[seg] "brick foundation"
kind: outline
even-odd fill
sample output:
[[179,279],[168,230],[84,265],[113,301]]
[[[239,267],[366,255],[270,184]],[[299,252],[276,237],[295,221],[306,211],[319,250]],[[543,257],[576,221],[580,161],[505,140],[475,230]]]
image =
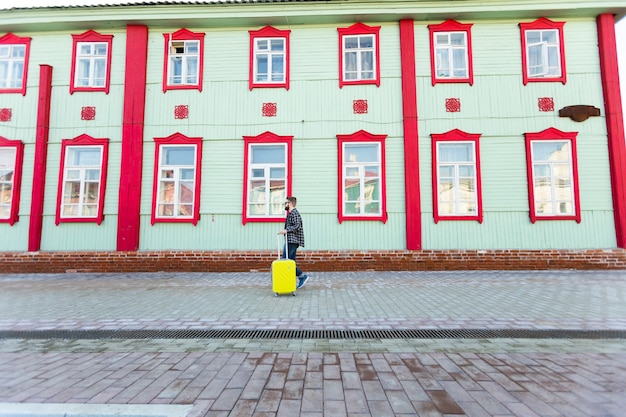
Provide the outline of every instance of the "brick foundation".
[[[467,250],[381,251],[303,251],[298,255],[299,265],[306,271],[348,271],[371,270],[392,271],[409,270],[413,271],[458,270],[534,270],[557,269],[626,269],[626,250],[622,249],[592,250]],[[112,252],[0,252],[0,273],[53,273],[76,272],[152,272],[165,271],[188,272],[228,272],[269,271],[269,266],[276,256],[275,252],[265,251],[160,251]]]

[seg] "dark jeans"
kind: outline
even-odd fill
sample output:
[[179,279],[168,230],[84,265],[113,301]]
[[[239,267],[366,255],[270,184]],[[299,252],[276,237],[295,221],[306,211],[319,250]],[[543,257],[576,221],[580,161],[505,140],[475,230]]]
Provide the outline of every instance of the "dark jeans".
[[[289,253],[288,254],[288,258],[293,260],[296,261],[296,255],[299,245],[294,243],[290,243],[288,246]],[[296,276],[300,276],[302,274],[302,270],[296,265]],[[282,254],[282,258],[285,259],[285,245],[283,248]]]

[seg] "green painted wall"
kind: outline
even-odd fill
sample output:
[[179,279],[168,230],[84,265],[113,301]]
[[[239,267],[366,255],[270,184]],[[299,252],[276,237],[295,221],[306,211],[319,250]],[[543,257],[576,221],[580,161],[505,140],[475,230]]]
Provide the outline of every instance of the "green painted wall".
[[[397,23],[363,22],[369,25],[381,25],[381,86],[338,86],[338,28],[349,24],[275,26],[291,30],[291,89],[271,88],[248,90],[249,30],[261,27],[205,28],[193,25],[186,29],[206,33],[203,90],[162,91],[164,33],[176,32],[180,27],[149,27],[148,67],[143,156],[140,249],[276,250],[276,233],[282,223],[242,223],[243,135],[256,136],[266,131],[293,136],[293,191],[305,223],[307,250],[405,249],[405,220],[404,171],[399,34]],[[564,29],[567,64],[567,83],[535,83],[522,86],[519,29],[517,21],[475,21],[472,30],[475,84],[471,86],[464,84],[431,84],[428,24],[442,21],[415,22],[423,249],[590,248],[613,248],[615,244],[605,121],[603,116],[579,123],[558,116],[558,108],[574,104],[591,104],[604,111],[594,19],[568,19]],[[15,33],[33,37],[27,95],[2,95],[2,107],[11,107],[16,117],[10,122],[0,124],[0,135],[26,143],[19,222],[12,227],[1,223],[0,250],[26,251],[34,150],[39,64],[54,66],[48,169],[46,181],[42,250],[115,250],[116,244],[125,50],[125,31],[94,27],[97,32],[114,35],[110,93],[69,93],[71,42],[71,32]],[[577,133],[582,221],[529,222],[524,132],[539,132],[549,127]],[[480,134],[484,222],[442,221],[434,225],[432,210],[431,134],[456,129]],[[374,134],[388,134],[386,141],[387,223],[337,221],[337,134],[350,134],[362,129]],[[166,137],[176,132],[203,139],[201,218],[198,225],[171,223],[150,224],[152,198],[155,137]],[[83,134],[110,139],[104,222],[100,225],[80,223],[54,225],[61,141]],[[554,97],[556,112],[539,112],[538,97]],[[446,113],[445,98],[460,98],[461,113]],[[368,100],[368,114],[354,114],[351,104],[358,99]],[[79,120],[83,106],[96,106],[95,121]],[[277,117],[262,117],[262,104],[277,103]],[[174,119],[176,105],[189,105],[189,119]]]

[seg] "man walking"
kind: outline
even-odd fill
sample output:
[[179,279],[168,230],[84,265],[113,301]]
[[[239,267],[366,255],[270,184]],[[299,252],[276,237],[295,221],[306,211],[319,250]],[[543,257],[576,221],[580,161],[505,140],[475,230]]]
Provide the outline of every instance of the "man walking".
[[[303,225],[301,216],[296,208],[297,201],[296,197],[288,196],[285,202],[285,210],[288,212],[285,223],[285,228],[277,233],[287,235],[287,239],[288,255],[285,254],[285,247],[283,250],[282,257],[291,259],[296,261],[296,256],[297,250],[300,246],[304,246],[304,238]],[[308,278],[296,264],[296,276],[298,280],[297,289],[301,288],[306,282]]]

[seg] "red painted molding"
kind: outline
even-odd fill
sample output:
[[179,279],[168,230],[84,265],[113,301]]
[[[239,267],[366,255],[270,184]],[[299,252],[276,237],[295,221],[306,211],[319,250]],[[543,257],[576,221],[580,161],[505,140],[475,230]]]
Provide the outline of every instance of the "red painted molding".
[[[374,84],[380,88],[380,26],[369,26],[359,22],[358,22],[347,28],[338,28],[339,38],[339,87],[342,88],[346,85],[355,85]],[[345,37],[351,35],[373,35],[374,37],[375,52],[374,56],[375,74],[374,79],[348,80],[344,79],[344,46],[343,41]]]
[[0,88],[0,93],[19,93],[25,96],[27,87],[27,79],[29,64],[30,49],[31,37],[18,37],[12,33],[8,33],[0,38],[0,45],[4,44],[7,45],[24,45],[25,49],[24,61],[23,63],[22,84],[20,87],[6,88]]
[[[103,35],[92,30],[89,30],[79,35],[72,35],[73,40],[72,57],[72,62],[70,70],[70,94],[81,91],[86,92],[93,92],[102,91],[108,94],[110,86],[111,61],[112,53],[112,43],[113,35]],[[75,86],[77,67],[77,44],[80,42],[98,42],[107,44],[106,71],[105,85],[101,87],[87,86]]]
[[609,157],[609,163],[611,175],[611,185],[613,197],[614,218],[617,246],[621,248],[626,247],[626,151],[624,132],[624,123],[620,90],[614,16],[610,14],[602,14],[597,17],[598,40],[601,76],[605,107],[605,113],[608,137]]
[[28,251],[39,251],[41,246],[44,202],[45,183],[50,114],[52,86],[52,66],[46,65],[40,65],[40,72],[36,135],[32,191],[28,241]]
[[146,26],[136,25],[128,25],[127,30],[124,93],[124,101],[122,129],[121,163],[118,210],[117,251],[132,251],[139,249],[139,239],[142,168],[144,115],[145,105],[148,38],[148,30]]
[[421,205],[418,144],[418,124],[416,78],[415,48],[414,39],[414,23],[412,19],[400,20],[401,71],[402,77],[402,96],[404,143],[406,227],[406,247],[410,250],[422,250]]
[[[526,85],[530,82],[561,82],[566,85],[566,65],[563,28],[566,22],[555,22],[545,18],[539,18],[533,22],[527,23],[520,23],[521,49],[522,67],[523,85]],[[531,30],[549,30],[551,29],[557,29],[559,36],[559,47],[561,71],[561,75],[540,78],[536,77],[530,77],[528,71],[527,60],[526,31]]]
[[[471,36],[471,28],[473,24],[462,24],[454,20],[450,19],[440,24],[434,25],[428,25],[430,36],[431,77],[431,81],[433,86],[438,83],[469,83],[469,85],[473,85],[473,54]],[[466,34],[467,48],[467,68],[468,70],[467,77],[455,77],[452,75],[449,77],[437,77],[436,69],[435,38],[436,34],[441,32],[463,32]]]
[[0,148],[3,147],[14,148],[15,152],[13,180],[10,211],[9,212],[9,217],[0,219],[0,223],[8,223],[11,227],[19,218],[19,208],[23,162],[24,148],[24,143],[20,140],[9,140],[1,136],[0,137]]
[[[249,31],[250,37],[250,47],[249,54],[250,58],[249,63],[249,89],[252,90],[255,88],[284,88],[289,91],[290,83],[290,34],[291,30],[280,30],[270,26],[267,26],[261,29]],[[269,80],[265,82],[259,82],[255,80],[255,58],[255,40],[258,38],[267,38],[284,39],[285,43],[284,74],[284,80],[276,82]],[[271,74],[267,75],[271,78]]]

